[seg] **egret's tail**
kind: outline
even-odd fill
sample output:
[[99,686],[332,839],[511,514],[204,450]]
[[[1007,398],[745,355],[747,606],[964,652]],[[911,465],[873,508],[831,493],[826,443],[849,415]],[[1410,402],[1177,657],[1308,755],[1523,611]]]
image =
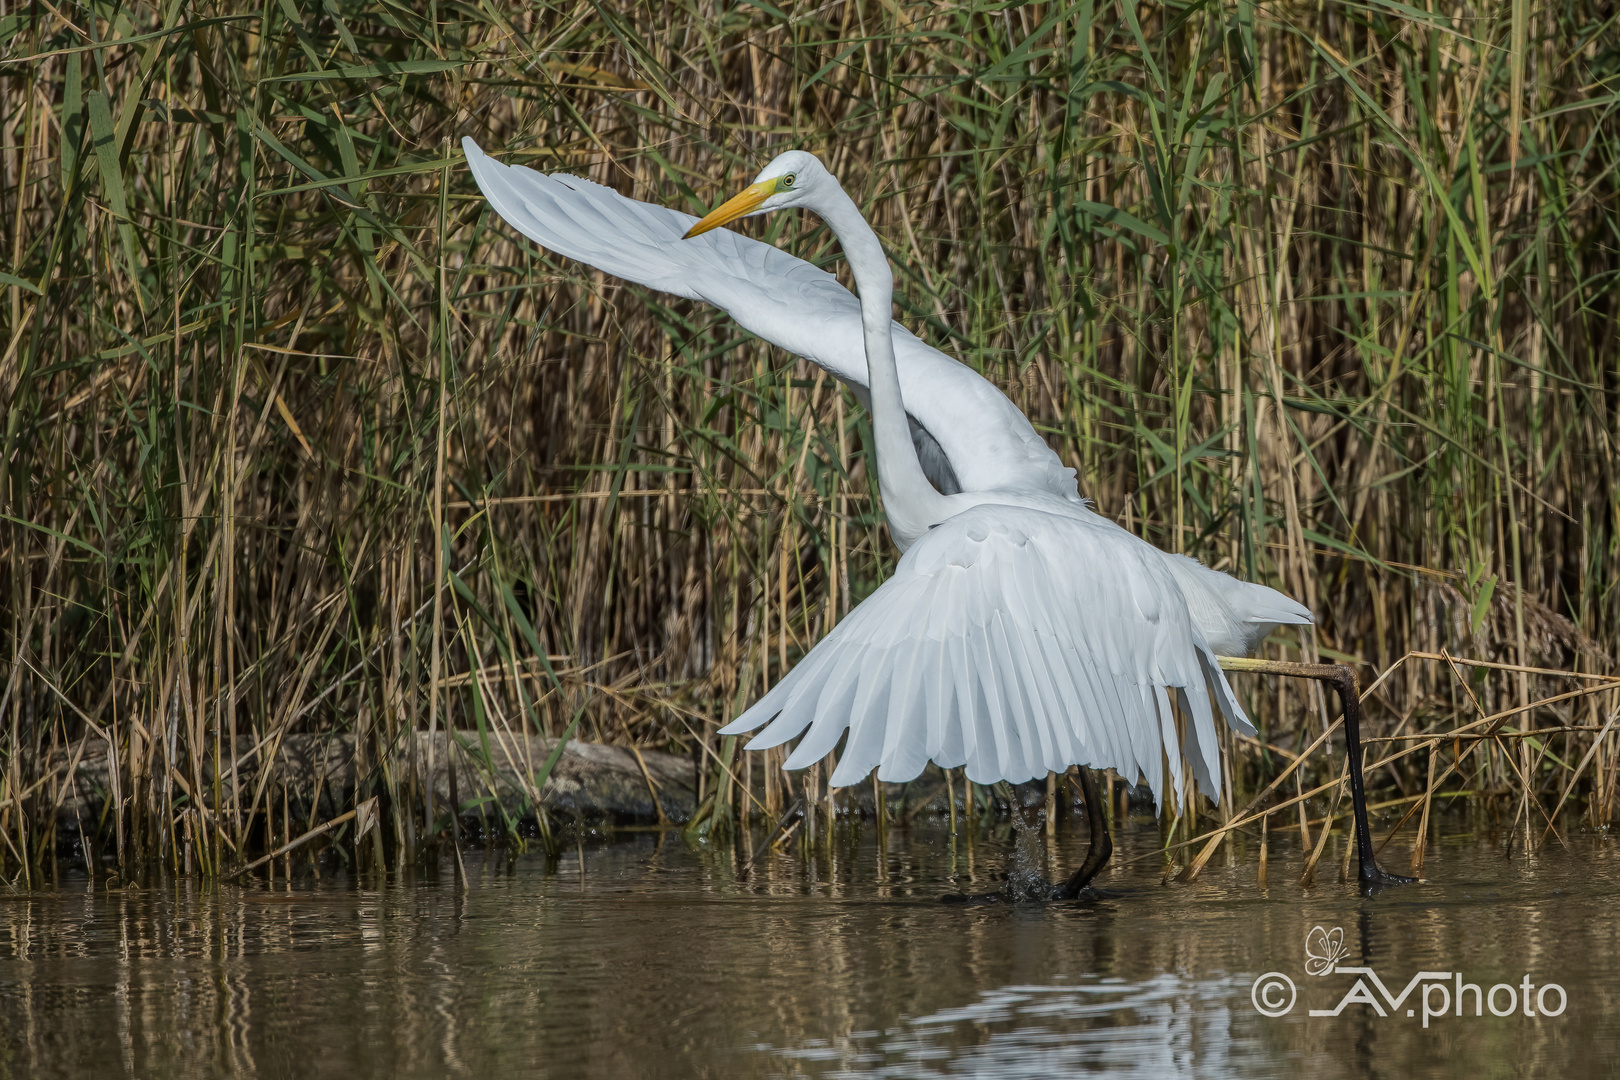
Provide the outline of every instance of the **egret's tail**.
[[1279,624],[1310,624],[1314,619],[1309,609],[1276,590],[1263,585],[1242,581],[1228,574],[1213,570],[1187,556],[1161,553],[1165,563],[1180,586],[1193,619],[1213,649],[1220,655],[1248,656]]
[[875,768],[883,781],[910,781],[931,761],[942,767],[963,767],[973,782],[1025,781],[1078,764],[1115,769],[1130,780],[1145,776],[1161,808],[1179,801],[1184,760],[1204,793],[1218,798],[1221,774],[1213,711],[1218,708],[1238,731],[1253,731],[1172,580],[1151,548],[1099,518],[1058,516],[1018,507],[982,504],[929,530],[903,557],[894,575],[845,619],[764,697],[721,731],[730,736],[763,728],[748,747],[761,750],[803,735],[785,766],[803,768],[832,752],[848,732],[831,784],[851,786]]

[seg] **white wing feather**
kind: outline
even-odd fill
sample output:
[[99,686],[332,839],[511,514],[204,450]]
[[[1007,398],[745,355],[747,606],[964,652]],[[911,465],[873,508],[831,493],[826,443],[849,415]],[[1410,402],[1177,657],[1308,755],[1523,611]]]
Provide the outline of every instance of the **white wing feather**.
[[[470,138],[462,140],[470,169],[489,203],[508,224],[547,249],[649,288],[716,305],[749,331],[861,388],[868,384],[859,301],[831,275],[779,249],[720,228],[686,241],[681,237],[697,218],[679,211],[630,199],[588,180],[499,163],[485,155]],[[893,333],[903,397],[914,418],[925,410],[931,418],[922,425],[943,450],[961,490],[1034,490],[1078,500],[1074,470],[1066,468],[1011,400],[971,369],[929,346],[895,322]]]
[[[1216,797],[1221,775],[1211,699],[1237,730],[1253,733],[1158,551],[1096,515],[1076,516],[988,503],[958,514],[927,533],[901,558],[894,575],[845,619],[762,699],[721,731],[730,735],[764,728],[748,746],[756,750],[804,735],[786,766],[799,768],[825,757],[849,731],[832,785],[853,785],[875,768],[883,781],[914,778],[929,759],[946,768],[963,765],[974,782],[1023,781],[1079,763],[1146,778],[1161,808],[1180,793],[1184,755],[1202,791]],[[1187,738],[1181,743],[1169,703],[1172,689],[1182,704]]]

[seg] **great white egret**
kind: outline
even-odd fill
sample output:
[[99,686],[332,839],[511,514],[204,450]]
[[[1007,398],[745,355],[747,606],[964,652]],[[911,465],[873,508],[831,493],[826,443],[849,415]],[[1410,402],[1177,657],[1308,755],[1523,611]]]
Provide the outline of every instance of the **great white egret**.
[[[840,185],[813,156],[795,150],[774,160],[747,190],[702,220],[628,199],[590,182],[499,165],[467,138],[463,144],[476,179],[498,213],[522,232],[553,250],[654,288],[717,304],[748,329],[869,392],[883,509],[903,557],[895,573],[763,698],[722,732],[733,735],[769,724],[749,748],[774,746],[810,729],[786,764],[801,768],[831,752],[848,728],[849,737],[831,784],[847,786],[877,767],[880,780],[911,780],[930,759],[980,782],[1020,781],[1078,764],[1146,776],[1162,811],[1168,764],[1171,798],[1179,797],[1184,754],[1202,791],[1217,797],[1221,775],[1209,691],[1235,729],[1253,732],[1221,672],[1216,651],[1246,653],[1278,623],[1310,621],[1309,611],[1280,594],[1161,552],[1088,509],[1066,469],[1007,398],[974,372],[931,349],[891,320],[892,275],[878,240]],[[801,206],[819,214],[841,242],[861,292],[859,303],[829,275],[778,250],[715,228],[738,217]],[[1111,845],[1101,822],[1095,785],[1080,769],[1094,840],[1086,864],[1054,893],[1075,896],[1106,860]],[[1372,864],[1357,767],[1352,775],[1364,881]],[[1249,667],[1325,677],[1302,666],[1248,661]],[[1169,700],[1173,689],[1188,720],[1182,747]]]

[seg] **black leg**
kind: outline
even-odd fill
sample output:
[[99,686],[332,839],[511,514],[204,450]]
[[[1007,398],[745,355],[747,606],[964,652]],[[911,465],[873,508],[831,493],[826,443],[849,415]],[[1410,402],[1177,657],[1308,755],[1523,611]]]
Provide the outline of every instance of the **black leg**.
[[1108,861],[1113,849],[1107,824],[1105,808],[1093,773],[1088,767],[1079,766],[1079,780],[1090,832],[1090,841],[1086,858],[1077,872],[1053,890],[1053,899],[1068,900],[1077,898]]
[[1359,690],[1354,670],[1346,665],[1336,665],[1337,677],[1323,680],[1335,686],[1341,701],[1343,712],[1359,867],[1359,878],[1364,889],[1385,885],[1414,883],[1417,879],[1385,872],[1376,864],[1367,812],[1363,778],[1360,729]]
[[1332,685],[1336,690],[1342,704],[1359,866],[1359,880],[1363,890],[1369,892],[1381,886],[1414,883],[1417,879],[1381,871],[1375,860],[1366,806],[1361,758],[1359,688],[1354,669],[1348,665],[1312,664],[1244,658],[1219,657],[1219,665],[1223,670],[1283,675],[1308,678]]

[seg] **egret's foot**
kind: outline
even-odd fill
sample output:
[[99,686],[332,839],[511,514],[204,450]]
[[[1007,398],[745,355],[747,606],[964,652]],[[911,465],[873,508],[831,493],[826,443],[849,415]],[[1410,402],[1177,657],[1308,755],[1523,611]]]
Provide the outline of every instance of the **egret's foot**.
[[1053,886],[1049,899],[1054,902],[1066,902],[1080,900],[1094,899],[1118,894],[1108,893],[1088,882],[1077,889],[1068,888],[1067,883]]
[[1014,885],[1010,880],[998,891],[981,894],[952,893],[941,896],[942,903],[977,906],[981,905],[1058,902],[1105,895],[1086,881],[1076,885],[1073,879],[1057,884],[1038,879]]
[[[1090,769],[1082,767],[1074,779],[1080,788],[1089,826],[1090,842],[1085,861],[1073,875],[1059,883],[1052,883],[1032,870],[1019,870],[1016,859],[1001,889],[995,893],[979,895],[951,894],[942,897],[942,902],[959,904],[1038,903],[1074,900],[1088,893],[1095,893],[1090,884],[1111,858],[1113,848],[1101,792]],[[1003,792],[1015,814],[1019,814],[1011,789],[1003,784]],[[1020,817],[1016,818],[1024,829],[1034,829]]]
[[1043,880],[1016,884],[1009,880],[998,891],[981,894],[969,894],[953,893],[942,896],[941,901],[945,903],[969,905],[1008,904],[1051,901],[1058,898],[1056,888]]
[[1020,881],[1016,885],[1009,879],[1001,894],[1010,902],[1018,903],[1029,902],[1048,902],[1059,898],[1059,887],[1038,876]]
[[1369,867],[1363,867],[1360,877],[1360,885],[1365,895],[1371,895],[1387,887],[1420,883],[1418,878],[1390,873],[1383,870],[1374,863]]
[[1013,902],[1007,894],[998,892],[983,894],[972,894],[952,893],[943,895],[940,899],[942,903],[965,906],[978,906],[1009,903]]
[[1102,797],[1094,776],[1089,768],[1082,767],[1078,771],[1077,783],[1081,790],[1084,808],[1087,816],[1090,835],[1086,858],[1077,872],[1061,883],[1052,887],[1051,900],[1075,900],[1091,888],[1091,883],[1111,858],[1113,848]]

